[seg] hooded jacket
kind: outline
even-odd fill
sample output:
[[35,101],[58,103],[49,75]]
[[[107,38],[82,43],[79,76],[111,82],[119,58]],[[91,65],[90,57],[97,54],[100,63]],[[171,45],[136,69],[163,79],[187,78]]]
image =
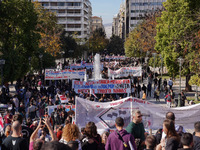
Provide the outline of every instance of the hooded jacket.
[[121,135],[123,139],[127,146],[126,148],[123,144],[123,142],[120,138],[117,132],[117,131],[115,131],[109,135],[105,148],[105,150],[132,150],[130,149],[129,140],[132,145],[134,149],[135,150],[136,150],[135,140],[133,136],[134,135],[129,134],[126,130],[122,129],[123,130],[118,131],[120,135]]

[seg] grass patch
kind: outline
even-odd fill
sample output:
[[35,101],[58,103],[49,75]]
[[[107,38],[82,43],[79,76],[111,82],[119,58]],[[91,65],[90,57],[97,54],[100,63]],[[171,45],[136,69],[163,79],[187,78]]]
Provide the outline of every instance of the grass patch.
[[196,102],[195,97],[187,97],[188,102],[189,101],[194,100],[192,101],[196,104],[200,103],[200,98],[199,96],[199,101],[197,101]]

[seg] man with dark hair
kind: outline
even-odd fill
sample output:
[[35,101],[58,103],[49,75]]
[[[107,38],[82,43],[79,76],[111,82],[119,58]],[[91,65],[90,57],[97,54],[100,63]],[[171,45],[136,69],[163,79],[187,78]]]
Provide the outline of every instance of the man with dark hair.
[[105,150],[132,150],[132,149],[136,150],[136,146],[135,144],[133,135],[129,134],[126,130],[123,129],[124,123],[124,122],[123,118],[119,117],[115,120],[116,131],[112,132],[109,136],[105,147]]
[[21,137],[21,123],[18,121],[14,121],[12,125],[12,131],[13,131],[12,135],[9,136],[3,141],[2,146],[2,150],[27,150],[29,149],[28,144],[28,143],[25,139]]
[[156,137],[152,135],[150,135],[146,137],[145,141],[146,149],[144,150],[154,150],[154,149],[156,146]]
[[184,147],[177,150],[194,150],[192,149],[193,143],[193,137],[191,133],[183,133],[181,137],[181,143],[183,146]]
[[200,121],[199,121],[194,124],[195,134],[193,137],[194,145],[193,149],[196,150],[200,150]]

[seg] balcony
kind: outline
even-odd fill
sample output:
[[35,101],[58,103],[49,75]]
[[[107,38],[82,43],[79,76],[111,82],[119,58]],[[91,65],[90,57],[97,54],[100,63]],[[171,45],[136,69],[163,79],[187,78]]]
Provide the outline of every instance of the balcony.
[[69,24],[73,23],[74,24],[82,24],[82,21],[78,21],[70,20],[66,20],[66,23]]
[[82,13],[67,13],[66,15],[70,17],[81,17],[82,15]]
[[82,31],[82,28],[65,28],[65,31]]

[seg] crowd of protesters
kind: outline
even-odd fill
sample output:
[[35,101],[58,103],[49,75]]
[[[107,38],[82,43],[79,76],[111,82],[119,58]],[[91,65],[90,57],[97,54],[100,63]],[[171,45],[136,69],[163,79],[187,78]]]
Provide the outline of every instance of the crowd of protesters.
[[8,110],[6,116],[4,116],[4,120],[9,120],[5,126],[4,132],[1,133],[0,141],[1,149],[4,150],[62,150],[66,149],[67,150],[200,150],[200,120],[194,124],[194,133],[192,134],[185,131],[184,126],[180,126],[175,123],[175,116],[173,112],[167,112],[166,117],[163,122],[163,126],[157,131],[155,135],[150,135],[145,131],[144,126],[142,122],[142,112],[139,110],[135,110],[133,113],[132,123],[131,121],[125,130],[124,125],[124,120],[120,117],[116,118],[115,123],[116,130],[110,131],[111,130],[106,130],[100,135],[94,122],[88,122],[84,128],[79,129],[79,127],[71,122],[72,120],[68,118],[65,119],[64,124],[60,125],[57,125],[55,129],[53,129],[53,125],[51,121],[51,116],[45,115],[40,118],[32,123],[28,120],[25,121],[23,116],[18,113],[12,115]]
[[[117,150],[134,148],[135,149],[144,149],[146,144],[146,149],[153,149],[158,144],[157,148],[161,147],[167,150],[166,145],[167,142],[163,140],[156,139],[157,143],[152,145],[155,141],[155,137],[146,135],[142,122],[142,115],[140,112],[136,112],[133,118],[133,122],[128,126],[126,130],[123,129],[124,123],[122,118],[117,118],[115,123],[117,128],[116,132],[110,134],[110,132],[106,131],[101,135],[98,134],[96,126],[93,122],[89,122],[80,132],[79,127],[72,123],[75,113],[70,106],[68,112],[62,105],[59,95],[64,95],[68,100],[67,105],[75,105],[75,95],[91,101],[104,102],[114,101],[128,96],[127,93],[121,94],[97,94],[97,98],[90,93],[82,93],[84,92],[76,93],[72,87],[72,80],[65,80],[44,82],[44,76],[27,75],[22,79],[18,79],[15,86],[16,91],[14,94],[10,92],[8,83],[5,83],[1,91],[1,95],[0,99],[2,104],[7,104],[7,109],[4,115],[3,113],[4,125],[4,131],[1,135],[1,141],[2,149],[29,149],[33,150],[52,149],[61,148],[59,149],[88,150]],[[173,91],[173,82],[171,79],[168,81],[164,80],[162,84],[162,79],[154,78],[149,68],[144,69],[142,77],[126,77],[131,79],[131,96],[141,98],[145,100],[149,97],[154,97],[158,102],[160,97],[160,92],[164,90],[166,102],[170,108],[173,101],[174,103],[175,94]],[[122,67],[139,66],[142,62],[138,59],[135,60],[129,59],[115,61],[114,63],[110,63],[111,60],[104,60],[104,67],[102,71],[102,77],[106,79],[108,78],[108,71],[107,67],[114,70],[119,69]],[[166,139],[176,136],[181,148],[180,139],[185,136],[180,136],[170,131],[170,135],[167,132],[173,128],[174,123],[166,121],[167,127],[171,128],[166,130]],[[57,104],[57,108],[50,114],[48,115],[47,106],[52,106]],[[69,68],[69,62],[66,62],[61,68]],[[186,98],[183,92],[181,96],[184,105]],[[120,141],[116,145],[112,143],[115,138]],[[92,71],[90,68],[87,73],[91,79]],[[147,78],[147,82],[146,86],[142,81],[145,76]],[[195,128],[195,133],[198,138],[199,130]],[[165,120],[163,124],[163,130],[165,125]],[[61,67],[59,63],[57,68]],[[132,129],[136,127],[136,131]]]

